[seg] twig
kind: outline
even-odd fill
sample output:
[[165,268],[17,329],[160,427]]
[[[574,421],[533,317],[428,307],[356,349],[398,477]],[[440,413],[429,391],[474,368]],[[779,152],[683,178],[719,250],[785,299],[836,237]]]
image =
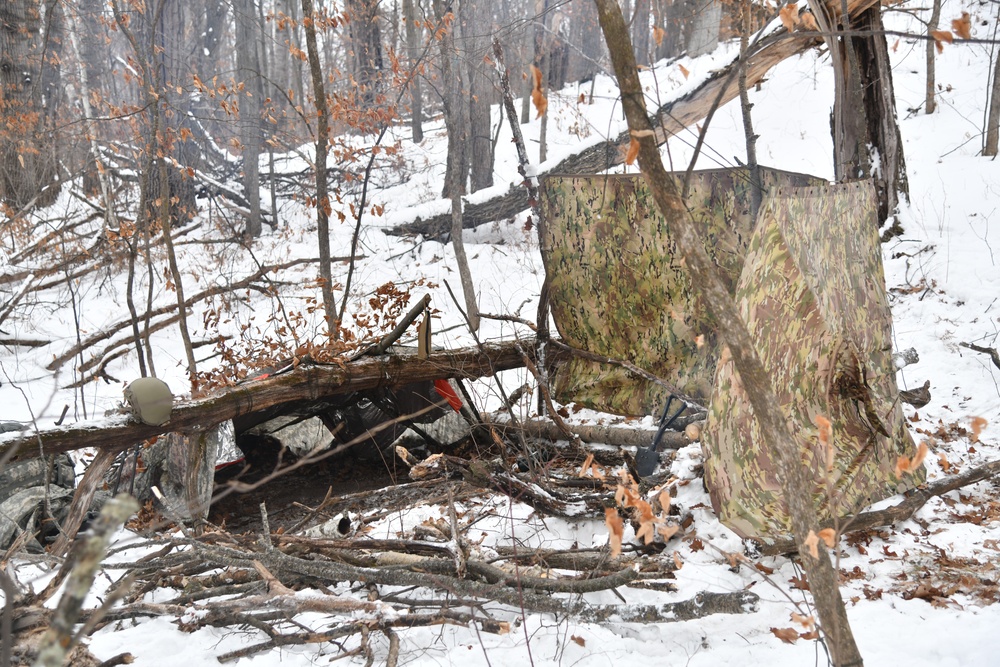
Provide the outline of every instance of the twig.
[[981,346],[970,343],[960,342],[959,345],[968,349],[978,352],[986,354],[990,356],[994,365],[998,368],[1000,368],[1000,353],[994,348]]

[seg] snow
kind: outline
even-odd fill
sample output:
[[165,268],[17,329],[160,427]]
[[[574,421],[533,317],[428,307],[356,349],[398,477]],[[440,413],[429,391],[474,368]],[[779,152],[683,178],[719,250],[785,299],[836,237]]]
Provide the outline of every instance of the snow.
[[[1000,162],[978,156],[991,46],[983,44],[952,45],[937,57],[938,112],[924,115],[924,41],[903,38],[892,48],[893,72],[911,196],[898,213],[906,233],[884,245],[886,280],[893,309],[896,349],[917,348],[921,361],[898,372],[900,388],[915,388],[930,378],[933,402],[918,411],[905,407],[915,438],[930,445],[929,477],[966,469],[1000,456],[1000,372],[987,357],[959,345],[963,342],[996,348],[1000,343]],[[655,661],[662,664],[792,666],[826,661],[815,642],[782,643],[769,629],[787,627],[804,594],[789,584],[799,573],[787,558],[761,559],[774,572],[766,578],[751,567],[730,570],[723,553],[743,551],[741,541],[715,518],[697,472],[702,456],[696,444],[678,452],[670,471],[684,482],[673,501],[691,513],[701,550],[688,539],[670,543],[684,565],[676,574],[677,593],[618,589],[628,604],[685,600],[702,591],[734,592],[748,587],[762,598],[757,612],[667,624],[587,623],[490,605],[497,618],[512,622],[510,634],[494,635],[454,626],[400,630],[402,664],[508,667],[527,664],[597,665]],[[860,573],[842,586],[853,630],[868,665],[994,666],[1000,653],[1000,606],[959,591],[940,607],[902,593],[924,569],[935,572],[939,554],[969,560],[972,575],[1000,580],[1000,537],[1000,522],[989,516],[980,523],[956,519],[998,502],[997,487],[985,482],[929,502],[914,518],[881,533],[862,549],[840,542],[841,569]],[[115,422],[123,383],[136,377],[134,353],[108,362],[107,371],[122,383],[91,382],[78,392],[61,388],[73,382],[71,363],[49,372],[52,353],[75,345],[78,321],[82,339],[123,318],[125,275],[116,272],[111,279],[76,285],[75,309],[64,307],[66,293],[2,324],[10,335],[57,341],[44,351],[17,347],[0,350],[0,401],[8,418],[50,427],[68,404],[68,425],[85,418]],[[408,179],[374,191],[369,204],[385,206],[381,217],[366,210],[349,312],[364,313],[373,290],[388,281],[434,297],[436,346],[455,347],[473,343],[443,283],[460,288],[451,246],[384,235],[385,227],[450,210],[440,196],[446,146],[442,123],[427,123],[425,142],[413,146],[402,128],[396,131]],[[830,178],[833,174],[829,118],[833,87],[829,58],[814,51],[778,65],[760,89],[750,91],[760,161],[768,166]],[[465,240],[482,311],[533,317],[543,273],[534,232],[524,229],[524,213],[517,220],[466,231]],[[138,665],[216,665],[216,656],[263,640],[252,630],[205,629],[183,634],[172,617],[117,622],[93,634],[89,649],[102,660],[128,650]],[[281,198],[276,215],[283,226],[256,242],[251,256],[241,248],[181,246],[186,294],[235,281],[262,265],[315,255],[313,217],[300,200]],[[321,317],[308,306],[318,295],[313,267],[298,266],[280,273],[284,312],[262,294],[243,290],[213,300],[220,313],[218,325],[202,326],[207,311],[198,307],[190,318],[197,339],[229,333],[248,346],[276,332],[290,312],[301,318],[304,338],[321,336]],[[543,518],[524,505],[499,497],[461,506],[480,517],[473,531],[486,551],[515,543],[522,548],[604,547],[608,533],[602,521]],[[601,74],[594,83],[594,104],[579,104],[575,85],[549,96],[548,162],[533,165],[529,174],[549,167],[579,148],[624,130],[613,79]],[[688,90],[734,56],[732,44],[707,57],[673,62],[643,73],[652,108]],[[738,102],[720,108],[711,124],[698,167],[734,166],[745,152]],[[186,386],[183,351],[172,327],[153,335],[158,374],[180,394]],[[340,653],[335,644],[276,648],[239,664],[324,665]],[[371,537],[396,538],[427,519],[448,518],[442,507],[426,506],[384,517],[372,525]],[[505,120],[498,144],[495,187],[467,199],[475,202],[518,183],[517,160]],[[347,195],[340,210],[348,222],[332,225],[333,255],[346,255],[354,225]],[[663,153],[669,167],[684,169],[692,153],[694,134],[674,138]],[[480,338],[487,340],[528,333],[518,325],[484,319]],[[970,10],[975,18],[993,20],[989,6],[946,0],[942,19]],[[974,416],[988,420],[976,443],[967,432],[950,438],[929,434],[954,423],[968,430]],[[494,409],[501,402],[494,384],[477,381],[471,387],[482,409]],[[306,168],[311,149],[306,146],[278,161],[289,172]],[[18,578],[39,590],[49,575],[25,563]],[[539,119],[522,126],[533,161],[537,161]],[[194,234],[212,235],[225,221],[217,209],[211,222],[203,215]],[[911,16],[886,13],[889,29],[919,29]],[[389,646],[384,636],[372,633],[375,661],[384,661]],[[80,206],[64,193],[48,213],[55,216]],[[528,380],[524,370],[502,374],[508,392]],[[306,613],[295,620],[312,628],[329,627],[330,619]],[[592,603],[619,604],[612,592],[587,594]],[[583,411],[581,421],[608,420],[609,416]],[[169,304],[175,296],[161,289],[155,305]],[[335,281],[346,278],[346,264],[334,263]],[[526,416],[533,402],[529,396],[514,408]],[[126,545],[139,539],[123,531],[116,543]],[[145,292],[145,274],[140,272],[138,294]],[[363,665],[363,655],[343,662]],[[4,248],[15,263],[18,249]],[[138,558],[134,550],[115,559]]]

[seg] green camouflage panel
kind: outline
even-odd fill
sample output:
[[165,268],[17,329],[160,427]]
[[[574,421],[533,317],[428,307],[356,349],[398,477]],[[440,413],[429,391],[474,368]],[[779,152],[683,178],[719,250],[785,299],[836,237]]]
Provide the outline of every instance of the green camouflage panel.
[[[543,179],[541,191],[542,216],[541,249],[547,275],[552,313],[559,334],[567,344],[617,360],[626,360],[672,384],[688,395],[708,401],[719,352],[713,324],[694,292],[675,243],[640,175],[608,175],[604,176],[550,176]],[[707,250],[718,265],[728,286],[735,290],[753,228],[751,216],[751,188],[748,169],[694,171],[686,203],[705,240]],[[662,407],[668,392],[660,385],[641,379],[621,368],[575,358],[556,369],[552,382],[556,399],[610,412],[629,415],[654,414]],[[764,188],[821,184],[826,182],[809,176],[761,168]],[[671,175],[680,188],[682,172]],[[698,335],[705,336],[700,347],[696,342]]]
[[[877,227],[875,193],[870,181],[818,187],[774,189],[765,199],[736,290],[736,300],[771,379],[804,462],[812,473],[813,493],[821,521],[852,514],[865,505],[922,483],[925,472],[895,476],[898,456],[914,456],[914,446],[902,414],[891,356],[891,317],[886,296]],[[726,348],[718,365],[703,442],[706,484],[719,519],[742,536],[766,539],[789,533],[789,522],[775,473],[773,452],[762,436],[745,389]],[[820,443],[816,417],[826,417],[832,424],[832,469],[828,469],[828,448]]]

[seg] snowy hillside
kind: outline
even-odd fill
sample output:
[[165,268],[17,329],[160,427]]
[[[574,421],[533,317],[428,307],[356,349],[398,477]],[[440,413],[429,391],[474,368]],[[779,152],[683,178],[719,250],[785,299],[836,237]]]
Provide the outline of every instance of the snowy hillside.
[[[899,214],[905,233],[883,245],[896,349],[917,348],[921,361],[899,372],[900,389],[915,389],[929,379],[932,401],[920,410],[903,407],[915,439],[931,448],[926,463],[930,480],[1000,459],[1000,369],[988,356],[960,344],[1000,349],[1000,162],[979,156],[994,44],[947,45],[937,59],[938,111],[924,115],[924,41],[888,37],[911,197]],[[591,622],[491,603],[476,611],[510,624],[500,635],[481,631],[475,623],[397,629],[400,665],[611,665],[647,662],[690,666],[823,664],[827,657],[815,641],[784,642],[773,631],[796,627],[792,612],[807,615],[800,569],[785,557],[765,557],[734,567],[726,553],[743,553],[743,544],[713,514],[700,477],[701,448],[695,443],[678,451],[669,471],[678,481],[674,502],[694,520],[661,556],[679,565],[662,590],[626,587],[582,595],[587,604],[633,606],[684,601],[702,592],[727,593],[749,590],[761,598],[757,611],[669,623]],[[868,665],[984,667],[997,664],[1000,640],[1000,484],[988,480],[931,500],[908,521],[841,540],[838,551],[849,618]],[[49,371],[52,360],[83,339],[124,318],[123,267],[109,267],[73,286],[72,308],[66,308],[66,286],[54,288],[52,301],[2,325],[9,335],[53,341],[48,346],[0,348],[2,418],[49,426],[69,407],[68,422],[99,418],[119,405],[123,383],[137,376],[134,348],[105,361],[105,377],[74,390],[73,362]],[[349,312],[356,323],[373,311],[368,300],[387,282],[411,292],[414,300],[429,292],[436,310],[434,345],[451,348],[474,344],[444,283],[461,290],[452,245],[385,234],[391,226],[448,209],[439,198],[447,148],[442,120],[429,122],[423,144],[413,145],[403,127],[397,130],[406,181],[391,177],[371,195],[372,212],[364,218]],[[832,71],[826,54],[814,51],[781,63],[751,96],[760,162],[769,166],[829,178],[833,175],[829,113],[833,95]],[[322,329],[314,266],[297,265],[274,274],[281,299],[246,289],[225,292],[189,317],[196,341],[227,335],[229,348],[252,352],[294,320],[301,335],[319,340]],[[278,201],[279,228],[265,234],[251,249],[193,241],[221,236],[219,219],[201,215],[178,246],[187,294],[231,284],[265,266],[316,255],[314,211],[290,195]],[[139,665],[215,665],[219,656],[267,639],[259,630],[201,627],[195,604],[186,616],[139,617],[110,623],[92,635],[89,649],[102,660],[127,650]],[[520,218],[467,231],[464,237],[482,312],[534,319],[543,272],[535,232]],[[474,551],[486,560],[511,544],[522,550],[604,547],[609,537],[603,518],[573,520],[545,517],[523,504],[485,493],[456,501]],[[548,166],[588,143],[625,130],[612,78],[597,77],[593,104],[582,104],[576,85],[549,96]],[[708,57],[665,64],[643,74],[652,103],[658,106],[732,58],[737,46],[727,44]],[[720,109],[712,121],[697,167],[735,166],[746,154],[738,100]],[[359,647],[359,634],[343,640],[275,648],[240,660],[240,664],[298,666],[328,664]],[[429,520],[449,520],[446,501],[370,515],[368,539],[413,539],[415,528]],[[157,371],[178,393],[186,386],[185,353],[173,326],[152,335]],[[378,611],[302,612],[294,621],[318,634],[355,618],[387,618],[388,606]],[[506,122],[497,141],[496,187],[471,199],[503,191],[520,179]],[[972,12],[975,36],[991,37],[996,7],[947,1],[942,18]],[[155,549],[130,532],[120,532],[112,561],[129,562]],[[344,200],[345,223],[331,222],[333,255],[348,256],[353,228],[348,198]],[[694,133],[672,139],[662,153],[671,166],[683,170],[691,157]],[[323,592],[300,590],[297,599],[333,593],[348,600],[368,600],[368,588],[340,580]],[[528,333],[521,324],[485,319],[479,338],[489,340]],[[470,383],[482,411],[501,404],[493,379]],[[41,565],[19,564],[16,578],[38,590],[50,575]],[[376,664],[386,662],[390,640],[372,629],[369,649]],[[923,30],[909,14],[887,12],[889,30]],[[43,216],[77,212],[82,204],[65,194]],[[531,379],[525,370],[505,372],[501,380],[510,391]],[[430,599],[434,591],[382,586],[382,601],[396,592]],[[540,120],[521,127],[535,160]],[[98,604],[117,571],[109,569],[88,603]],[[148,592],[147,602],[166,605],[176,592],[166,589]],[[198,352],[202,371],[220,363],[207,346]],[[282,163],[289,172],[303,167],[302,159],[291,155]],[[172,292],[159,290],[155,305],[175,304]],[[334,281],[346,281],[347,264],[334,264]],[[610,416],[581,411],[575,419],[610,420]],[[365,652],[355,652],[342,663],[366,664]],[[515,406],[524,417],[535,403],[527,397]],[[977,436],[972,427],[977,416],[987,421]],[[635,535],[626,524],[625,543]],[[89,358],[96,346],[75,358]]]

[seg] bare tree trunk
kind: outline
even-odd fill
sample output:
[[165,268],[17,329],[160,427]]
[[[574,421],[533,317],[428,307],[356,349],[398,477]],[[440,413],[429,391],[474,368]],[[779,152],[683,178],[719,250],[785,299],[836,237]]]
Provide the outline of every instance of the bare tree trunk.
[[494,158],[491,109],[495,96],[488,56],[491,47],[490,40],[493,22],[490,0],[469,0],[462,5],[463,19],[463,32],[468,49],[466,57],[469,86],[469,134],[471,143],[469,147],[470,163],[470,191],[474,192],[493,185]]
[[[193,393],[198,389],[197,370],[190,334],[187,323],[187,310],[185,306],[186,301],[183,289],[183,277],[180,272],[172,239],[169,199],[161,194],[160,201],[160,218],[161,228],[167,252],[169,266],[174,285],[175,296],[178,307],[178,323],[188,363],[188,372],[189,382]],[[168,168],[165,158],[160,157],[157,161],[159,166],[159,175],[161,186],[161,193],[169,192],[168,179]]]
[[742,0],[740,11],[742,22],[740,29],[740,44],[741,64],[738,76],[738,81],[747,156],[747,165],[749,169],[752,183],[751,204],[751,219],[756,219],[762,200],[762,186],[756,152],[756,142],[757,136],[754,132],[751,111],[753,105],[750,103],[746,77],[746,61],[749,45],[749,36],[751,24],[751,10],[750,0]]
[[17,209],[32,205],[46,205],[55,199],[58,189],[50,187],[57,172],[57,159],[51,125],[59,96],[58,73],[59,45],[58,35],[61,31],[61,7],[50,0],[44,3],[37,0],[13,0],[0,4],[0,51],[3,55],[4,65],[0,70],[0,192],[0,199]]
[[[465,98],[461,64],[457,56],[455,31],[459,29],[458,22],[452,22],[450,30],[445,30],[439,40],[445,122],[447,130],[447,159],[445,180],[441,196],[450,199],[455,195],[465,194],[467,177],[469,170],[469,103]],[[436,20],[441,23],[449,12],[449,8],[444,0],[434,0],[433,4]]]
[[[874,172],[870,165],[865,175],[873,176],[878,197],[878,224],[882,225],[895,213],[901,197],[908,198],[908,185],[902,139],[897,121],[891,64],[884,32],[880,5],[874,5],[861,14],[853,23],[854,30],[862,36],[851,37],[851,45],[858,68],[863,112],[862,119],[865,124],[865,149],[871,151],[879,167]],[[888,233],[897,235],[903,231],[897,219]]]
[[986,127],[986,135],[983,156],[996,156],[998,152],[998,145],[1000,138],[1000,49],[997,50],[990,95],[990,101]]
[[246,221],[245,235],[250,238],[257,238],[262,233],[260,195],[259,158],[261,150],[261,101],[263,94],[261,78],[261,65],[257,47],[254,0],[240,0],[233,6],[236,22],[236,48],[238,79],[245,87],[239,98],[239,119],[243,161],[243,182],[244,194],[249,205],[249,211]]
[[417,22],[415,6],[419,0],[403,0],[403,11],[408,60],[412,71],[409,87],[411,103],[411,125],[412,141],[420,144],[423,140],[422,124],[423,120],[423,112],[421,82],[421,75],[416,71],[420,50],[421,27]]
[[650,66],[650,24],[651,0],[635,0],[633,12],[631,19],[631,33],[637,64],[641,66]]
[[664,168],[647,112],[626,26],[619,7],[614,0],[596,0],[605,37],[610,49],[630,130],[639,138],[639,165],[661,213],[666,221],[691,274],[691,281],[716,320],[746,388],[768,444],[777,454],[777,475],[789,513],[794,534],[834,666],[862,665],[863,661],[855,643],[838,586],[839,576],[822,544],[810,548],[819,525],[808,489],[808,480],[801,456],[789,431],[785,415],[780,408],[770,381],[734,301],[722,282],[693,221],[689,217]]
[[329,114],[317,43],[312,0],[301,0],[304,22],[308,57],[317,117],[316,150],[315,161],[317,225],[321,287],[325,315],[327,322],[329,336],[334,339],[338,338],[339,324],[336,318],[336,305],[333,298],[329,228],[329,215],[330,205],[327,182],[327,165],[329,130]]
[[717,47],[722,13],[722,5],[720,0],[695,0],[696,4],[694,17],[690,24],[690,31],[687,43],[687,53],[691,58],[710,53]]
[[[456,193],[452,195],[451,201],[452,205],[452,242],[462,286],[467,313],[469,326],[472,332],[478,332],[480,319],[477,299],[467,257],[464,246],[462,220],[462,196]],[[457,191],[453,186],[452,191]]]
[[380,90],[379,79],[383,64],[380,27],[378,21],[378,0],[346,0],[345,9],[349,19],[348,34],[349,51],[353,54],[353,73],[360,90],[360,102],[366,105],[374,104]]
[[868,159],[865,120],[859,110],[864,109],[863,96],[855,52],[847,41],[836,36],[840,29],[848,30],[846,14],[841,16],[842,23],[838,23],[826,5],[818,3],[814,15],[829,49],[834,70],[835,90],[832,125],[834,152],[835,180],[842,181],[864,177],[871,171]]
[[[936,84],[935,59],[936,41],[929,38],[926,42],[926,79],[925,102],[925,113],[930,114],[934,113],[936,106]],[[929,37],[932,31],[938,30],[941,10],[941,0],[933,0],[932,11],[927,27],[927,33]]]

